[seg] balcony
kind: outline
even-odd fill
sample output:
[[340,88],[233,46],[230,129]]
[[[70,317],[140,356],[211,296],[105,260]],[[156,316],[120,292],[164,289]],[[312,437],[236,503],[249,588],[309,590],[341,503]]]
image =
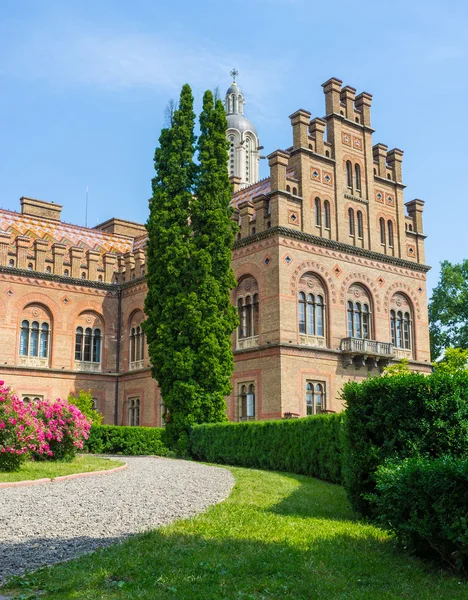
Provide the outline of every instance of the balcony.
[[357,368],[368,365],[371,368],[387,364],[391,359],[395,358],[395,349],[392,343],[386,342],[348,337],[341,340],[340,349],[344,355],[345,359],[345,366],[356,364]]
[[237,350],[241,350],[256,347],[258,346],[259,336],[252,336],[250,337],[242,338],[238,338],[237,341]]

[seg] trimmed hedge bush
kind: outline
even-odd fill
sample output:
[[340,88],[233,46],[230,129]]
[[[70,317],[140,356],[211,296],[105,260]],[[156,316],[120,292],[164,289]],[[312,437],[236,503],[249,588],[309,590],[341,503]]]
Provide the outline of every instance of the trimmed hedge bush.
[[85,451],[92,453],[103,454],[144,455],[151,455],[166,456],[169,452],[163,441],[164,428],[160,428],[129,426],[121,426],[101,425],[91,427],[89,437],[85,444]]
[[341,428],[342,416],[330,414],[297,419],[197,425],[192,428],[190,436],[191,452],[194,458],[209,462],[283,471],[313,476],[335,483],[341,483]]
[[385,528],[394,532],[400,540],[412,550],[423,556],[441,558],[452,566],[460,569],[468,567],[468,462],[462,459],[447,456],[437,459],[416,458],[390,462],[377,468],[376,483],[377,494],[370,498],[376,509],[379,523]]
[[344,432],[343,478],[347,493],[353,507],[361,515],[372,516],[373,510],[367,496],[375,492],[375,476],[378,466],[387,459],[417,457],[439,457],[446,455],[463,458],[468,456],[468,373],[454,375],[438,373],[427,376],[416,373],[396,376],[372,378],[361,383],[351,382],[344,386],[343,397],[347,404]]

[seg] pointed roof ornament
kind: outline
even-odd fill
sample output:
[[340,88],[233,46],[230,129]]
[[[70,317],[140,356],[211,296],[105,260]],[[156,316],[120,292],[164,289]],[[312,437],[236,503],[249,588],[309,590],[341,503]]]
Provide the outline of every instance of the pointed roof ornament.
[[231,69],[230,75],[232,76],[234,84],[236,82],[236,78],[239,74],[238,70],[235,67],[232,71]]

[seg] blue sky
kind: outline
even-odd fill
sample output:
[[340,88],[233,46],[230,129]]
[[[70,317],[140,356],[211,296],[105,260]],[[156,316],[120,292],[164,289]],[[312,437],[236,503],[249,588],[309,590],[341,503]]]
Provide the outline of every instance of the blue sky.
[[152,0],[21,0],[2,0],[0,27],[0,206],[18,211],[20,196],[26,195],[63,204],[63,220],[84,225],[86,185],[89,189],[88,224],[92,225],[114,216],[142,222],[146,220],[154,153],[167,101],[177,96],[183,82],[191,83],[199,107],[203,90],[218,86],[223,94],[230,83],[229,71],[235,66],[240,72],[239,82],[247,99],[245,114],[256,123],[265,154],[292,143],[288,115],[302,107],[316,116],[324,116],[324,102],[321,84],[333,75],[356,88],[373,93],[372,124],[375,129],[374,140],[405,150],[403,169],[407,201],[417,197],[426,201],[425,220],[427,262],[435,268],[428,274],[430,287],[437,283],[439,261],[466,259],[468,210],[464,178],[467,168],[468,113],[467,109],[468,7],[463,1],[405,0],[352,2],[337,0],[329,6],[305,0],[156,1]]

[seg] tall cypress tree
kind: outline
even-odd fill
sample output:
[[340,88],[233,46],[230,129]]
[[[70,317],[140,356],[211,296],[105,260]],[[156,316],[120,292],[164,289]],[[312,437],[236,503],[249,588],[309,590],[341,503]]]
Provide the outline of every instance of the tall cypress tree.
[[201,319],[196,333],[197,341],[196,369],[194,375],[200,395],[199,413],[196,422],[213,422],[226,420],[226,407],[225,398],[231,391],[231,380],[234,364],[232,350],[231,334],[237,324],[237,313],[230,300],[230,290],[237,285],[231,268],[232,248],[236,226],[231,219],[232,209],[230,205],[232,188],[228,173],[228,154],[226,137],[227,123],[224,107],[220,100],[214,101],[212,91],[204,93],[202,112],[200,116],[200,134],[198,142],[199,167],[194,196],[191,205],[191,223],[193,232],[192,273],[194,277]]
[[152,182],[153,194],[150,204],[150,213],[147,225],[148,236],[147,249],[147,278],[148,290],[145,302],[145,311],[147,318],[144,324],[153,375],[158,382],[164,403],[171,417],[167,425],[168,443],[175,443],[179,436],[179,431],[184,428],[183,414],[190,410],[190,399],[193,394],[186,395],[193,388],[192,377],[194,366],[194,356],[190,339],[190,308],[193,303],[193,291],[190,285],[190,254],[192,244],[189,212],[196,170],[193,158],[195,143],[193,101],[191,88],[187,84],[182,87],[178,109],[173,114],[171,126],[162,130],[154,159],[156,174]]

